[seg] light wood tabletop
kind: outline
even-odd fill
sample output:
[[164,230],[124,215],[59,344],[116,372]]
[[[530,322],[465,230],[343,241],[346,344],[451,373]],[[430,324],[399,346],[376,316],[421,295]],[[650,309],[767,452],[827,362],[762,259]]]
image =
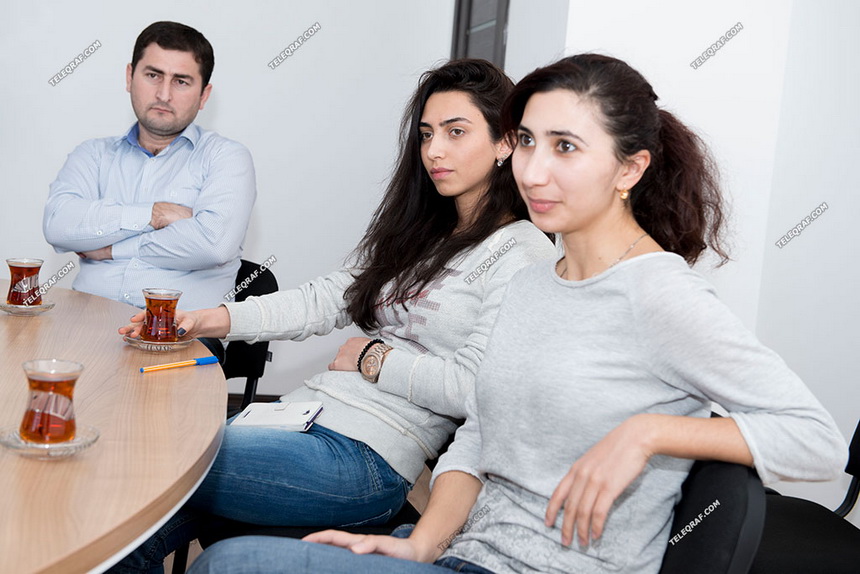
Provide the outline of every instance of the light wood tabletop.
[[[96,427],[101,436],[91,448],[65,459],[45,461],[25,458],[0,446],[0,572],[14,574],[41,572],[76,573],[102,569],[130,544],[170,514],[205,474],[220,447],[226,409],[227,389],[221,368],[216,364],[141,374],[139,367],[208,356],[209,352],[196,340],[190,347],[168,353],[150,353],[131,348],[117,333],[117,328],[127,323],[135,308],[124,304],[54,286],[43,299],[57,307],[39,316],[23,317],[0,313],[0,351],[4,357],[0,374],[0,429],[19,425],[27,407],[28,387],[21,363],[34,358],[60,358],[84,363],[85,368],[75,387],[74,402],[77,424]],[[0,297],[5,297],[9,281],[0,281]]]

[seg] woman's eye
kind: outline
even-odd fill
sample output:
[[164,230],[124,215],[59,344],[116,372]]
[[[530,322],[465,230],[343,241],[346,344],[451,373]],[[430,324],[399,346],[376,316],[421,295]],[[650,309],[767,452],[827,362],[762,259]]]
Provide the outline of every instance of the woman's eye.
[[518,142],[520,146],[528,147],[532,145],[533,141],[531,137],[527,134],[521,133],[518,137]]
[[577,147],[572,143],[567,141],[561,140],[557,145],[558,150],[564,153],[568,153],[577,150]]
[[465,134],[465,130],[461,128],[453,128],[450,132],[453,136],[457,137],[461,136]]
[[432,138],[432,133],[428,132],[420,132],[419,136],[421,141],[430,141],[428,140]]

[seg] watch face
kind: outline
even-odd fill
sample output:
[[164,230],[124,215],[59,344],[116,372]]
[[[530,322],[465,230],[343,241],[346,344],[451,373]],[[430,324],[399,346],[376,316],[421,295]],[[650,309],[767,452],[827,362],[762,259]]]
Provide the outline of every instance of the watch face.
[[380,366],[379,358],[373,355],[369,355],[365,357],[364,370],[368,377],[373,377],[379,372]]

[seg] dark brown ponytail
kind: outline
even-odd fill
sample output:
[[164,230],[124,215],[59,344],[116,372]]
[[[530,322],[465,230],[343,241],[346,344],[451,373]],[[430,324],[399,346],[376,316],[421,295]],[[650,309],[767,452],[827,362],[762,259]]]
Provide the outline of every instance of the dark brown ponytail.
[[603,126],[614,139],[617,158],[621,161],[644,149],[651,154],[651,163],[640,180],[630,191],[630,206],[637,223],[666,250],[679,254],[691,265],[697,261],[704,250],[710,247],[718,256],[720,265],[729,260],[723,245],[724,217],[717,170],[704,142],[673,115],[656,107],[657,97],[649,83],[638,72],[621,60],[597,54],[583,54],[563,59],[549,66],[535,70],[517,84],[502,111],[503,130],[516,130],[520,124],[526,104],[533,94],[555,90],[568,90],[594,102],[602,113]]

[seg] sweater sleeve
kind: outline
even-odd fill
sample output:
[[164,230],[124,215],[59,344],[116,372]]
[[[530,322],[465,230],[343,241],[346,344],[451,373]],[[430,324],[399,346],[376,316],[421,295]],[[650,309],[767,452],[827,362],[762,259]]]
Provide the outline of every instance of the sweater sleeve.
[[641,277],[632,292],[639,294],[632,302],[641,341],[650,347],[654,373],[666,382],[693,395],[721,404],[736,422],[752,454],[755,468],[764,483],[780,480],[828,480],[838,476],[847,461],[847,446],[833,419],[800,379],[775,352],[764,346],[716,296],[712,287],[700,276],[686,267],[674,268],[658,281],[643,281]]
[[[394,349],[386,357],[378,382],[380,390],[401,396],[413,403],[440,414],[461,419],[465,418],[465,400],[473,389],[476,374],[484,353],[489,336],[497,316],[508,284],[515,273],[528,264],[552,257],[555,253],[554,245],[534,228],[535,237],[527,240],[520,235],[510,250],[499,255],[497,260],[475,282],[482,281],[483,298],[474,329],[463,345],[450,356],[446,357],[415,353],[405,348]],[[497,250],[490,244],[486,255],[491,256]]]
[[300,341],[314,335],[325,335],[336,329],[343,328],[353,323],[346,310],[344,293],[354,280],[350,270],[342,270],[323,277],[318,278],[295,289],[278,292],[259,297],[250,297],[242,302],[223,303],[230,313],[231,329],[225,340],[244,340],[253,343],[260,341],[282,339]]
[[482,442],[480,423],[478,416],[476,389],[472,389],[466,401],[465,408],[467,414],[465,422],[457,429],[454,440],[445,453],[440,456],[431,476],[430,489],[439,475],[452,471],[461,471],[476,477],[483,482],[485,478],[479,471]]

